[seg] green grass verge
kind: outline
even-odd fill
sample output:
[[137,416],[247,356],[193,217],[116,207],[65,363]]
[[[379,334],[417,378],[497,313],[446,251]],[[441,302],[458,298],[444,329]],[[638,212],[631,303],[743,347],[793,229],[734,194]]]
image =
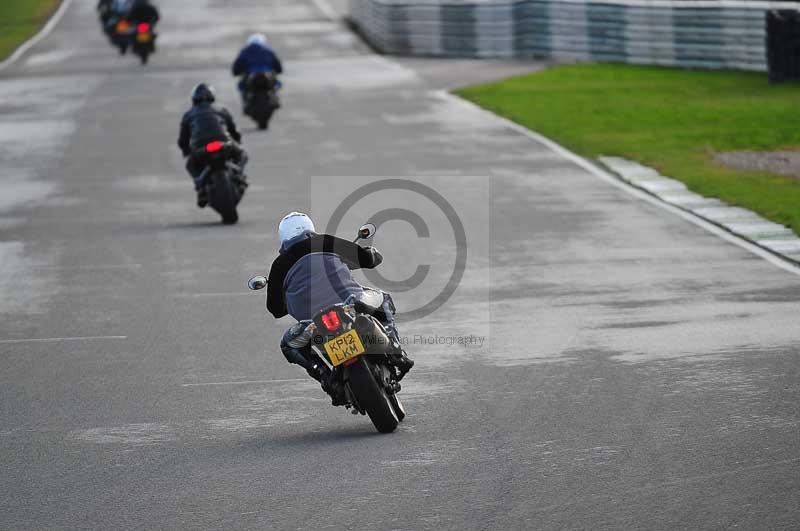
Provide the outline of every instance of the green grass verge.
[[60,0],[0,0],[0,61],[5,59],[21,44],[36,33],[46,22],[60,4]]
[[494,83],[460,89],[458,94],[482,106],[549,137],[583,156],[613,155],[622,156],[655,168],[664,175],[681,180],[698,193],[751,209],[774,221],[787,225],[800,233],[800,180],[762,172],[739,171],[717,165],[713,160],[713,153],[734,150],[800,149],[800,85],[769,85],[765,74],[751,73],[698,71],[610,64],[587,64],[562,66]]

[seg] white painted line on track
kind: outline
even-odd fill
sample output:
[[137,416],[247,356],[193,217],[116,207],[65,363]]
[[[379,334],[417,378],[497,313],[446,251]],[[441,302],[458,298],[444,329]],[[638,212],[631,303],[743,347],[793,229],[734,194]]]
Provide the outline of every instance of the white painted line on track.
[[800,276],[800,268],[759,247],[744,240],[717,226],[691,213],[662,201],[651,195],[628,184],[602,169],[593,163],[581,157],[546,137],[510,120],[455,95],[445,90],[440,90],[435,93],[443,99],[454,101],[466,107],[486,114],[503,123],[512,129],[524,135],[574,163],[600,179],[636,197],[674,214],[694,224],[723,239],[740,247],[786,271]]
[[238,292],[220,292],[198,293],[181,293],[176,295],[176,297],[181,298],[193,298],[216,297],[221,297],[240,296],[251,295],[251,291],[240,291]]
[[402,174],[385,174],[359,175],[331,174],[311,175],[310,178],[313,182],[318,179],[326,182],[337,182],[341,180],[347,180],[354,179],[358,180],[369,179],[372,184],[378,181],[392,180],[399,181],[412,181],[425,183],[425,179],[442,178],[457,178],[463,180],[484,180],[488,179],[489,173],[482,175],[455,173],[445,170],[440,171],[436,170],[426,170],[424,171],[417,171],[412,174],[400,175]]
[[312,0],[316,6],[324,15],[328,19],[332,21],[338,20],[338,14],[330,4],[325,0]]
[[0,340],[0,344],[13,344],[22,343],[45,342],[62,342],[79,341],[102,340],[123,340],[127,339],[127,336],[85,336],[83,337],[66,337],[44,338],[7,339]]
[[214,386],[243,385],[263,384],[274,383],[299,382],[298,381],[306,382],[304,381],[313,382],[314,380],[307,378],[295,378],[291,379],[281,379],[263,380],[241,381],[206,382],[200,383],[181,384],[182,387],[191,387]]
[[22,44],[14,51],[10,57],[0,63],[0,71],[10,66],[30,49],[48,35],[54,28],[66,12],[72,1],[73,0],[62,0],[58,10],[52,15],[50,19],[40,31]]
[[58,270],[65,271],[82,271],[109,270],[132,269],[139,269],[143,267],[141,264],[97,265],[83,265],[67,266],[43,264],[35,264],[29,267],[36,269]]

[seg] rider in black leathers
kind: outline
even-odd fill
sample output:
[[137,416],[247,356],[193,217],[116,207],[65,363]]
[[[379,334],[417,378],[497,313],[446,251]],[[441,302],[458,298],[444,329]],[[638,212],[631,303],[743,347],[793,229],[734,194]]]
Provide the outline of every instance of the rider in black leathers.
[[180,127],[180,135],[178,141],[178,145],[186,159],[186,169],[193,178],[198,195],[198,206],[202,208],[207,205],[208,200],[204,188],[199,186],[197,181],[205,167],[205,148],[208,143],[215,141],[230,142],[229,151],[231,155],[231,160],[238,165],[241,171],[238,177],[241,186],[246,187],[246,177],[244,173],[244,167],[247,162],[247,155],[239,145],[242,136],[238,131],[231,115],[224,107],[216,107],[212,104],[215,100],[214,88],[202,83],[193,88],[192,99],[193,106],[183,116]]
[[112,40],[112,44],[120,47],[120,52],[124,54],[127,48],[127,44],[121,41],[115,42],[115,26],[122,18],[126,17],[130,7],[126,0],[99,0],[96,8],[104,33]]
[[156,7],[150,4],[148,0],[134,0],[127,15],[130,22],[134,25],[141,23],[148,23],[151,27],[155,25],[160,18],[159,13]]
[[107,32],[107,25],[109,20],[113,14],[112,7],[113,0],[98,0],[96,8],[100,21],[102,27],[104,32]]

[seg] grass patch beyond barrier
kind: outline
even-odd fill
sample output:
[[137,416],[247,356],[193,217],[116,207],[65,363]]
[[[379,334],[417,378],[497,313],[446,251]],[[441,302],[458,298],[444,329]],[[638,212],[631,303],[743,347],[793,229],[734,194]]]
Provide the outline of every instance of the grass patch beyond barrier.
[[697,71],[610,64],[588,64],[563,66],[494,83],[460,89],[458,94],[482,106],[549,137],[581,155],[593,158],[600,155],[622,156],[655,168],[664,175],[683,181],[693,191],[753,210],[774,221],[787,225],[800,233],[800,179],[761,172],[741,171],[720,166],[713,161],[713,153],[736,150],[755,150],[800,149],[800,85],[769,85],[765,74],[754,73]]
[[46,22],[61,2],[58,0],[0,0],[0,61],[5,59],[21,44],[36,33]]

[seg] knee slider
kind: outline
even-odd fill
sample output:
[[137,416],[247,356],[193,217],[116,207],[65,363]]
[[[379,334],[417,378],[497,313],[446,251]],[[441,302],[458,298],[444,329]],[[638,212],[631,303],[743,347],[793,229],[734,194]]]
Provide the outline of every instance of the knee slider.
[[299,322],[294,325],[285,332],[282,338],[280,345],[281,351],[289,362],[306,367],[307,363],[306,357],[302,350],[307,350],[309,345],[311,334],[307,329],[309,324],[308,322]]
[[299,349],[290,347],[281,343],[281,350],[285,357],[289,363],[299,365],[305,368],[308,364],[307,360],[303,354]]

